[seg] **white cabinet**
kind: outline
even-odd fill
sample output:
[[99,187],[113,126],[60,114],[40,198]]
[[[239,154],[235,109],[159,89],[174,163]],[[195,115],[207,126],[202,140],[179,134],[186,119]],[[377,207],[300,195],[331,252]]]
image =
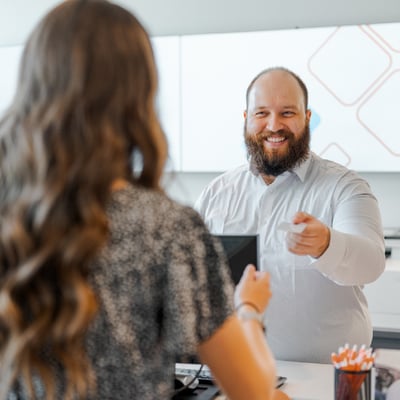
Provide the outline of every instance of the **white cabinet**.
[[0,116],[9,105],[12,100],[16,87],[17,79],[19,71],[19,63],[21,56],[23,48],[20,44],[19,46],[14,46],[0,47]]
[[182,169],[181,162],[181,129],[180,125],[181,121],[180,108],[181,103],[180,82],[180,39],[176,36],[156,37],[152,39],[153,48],[158,71],[159,85],[157,99],[157,106],[161,123],[168,140],[169,148],[169,158],[167,164],[167,169],[179,171]]
[[400,332],[400,259],[396,259],[388,258],[386,261],[386,268],[382,275],[374,282],[364,286],[364,292],[367,298],[373,326],[375,330],[391,332]]

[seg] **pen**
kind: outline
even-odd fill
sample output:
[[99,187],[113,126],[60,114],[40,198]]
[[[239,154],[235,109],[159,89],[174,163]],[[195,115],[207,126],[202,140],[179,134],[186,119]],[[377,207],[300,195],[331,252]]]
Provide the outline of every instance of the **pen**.
[[355,345],[350,349],[349,345],[345,343],[345,346],[339,347],[337,355],[334,351],[331,355],[331,360],[333,364],[336,368],[348,371],[365,371],[371,369],[375,359],[375,353],[372,352],[372,348],[368,348],[364,345],[360,346],[360,348],[357,352],[357,345]]

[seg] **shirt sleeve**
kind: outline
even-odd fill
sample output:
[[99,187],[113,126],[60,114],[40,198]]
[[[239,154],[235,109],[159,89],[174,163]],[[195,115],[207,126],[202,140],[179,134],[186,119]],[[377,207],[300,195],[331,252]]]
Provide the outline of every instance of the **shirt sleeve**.
[[385,269],[385,247],[380,213],[377,201],[371,191],[367,182],[351,173],[344,177],[339,183],[332,202],[334,209],[334,216],[330,234],[331,234],[329,247],[321,257],[314,262],[314,266],[326,276],[337,283],[344,285],[362,285],[372,282],[378,278]]
[[200,195],[195,202],[194,207],[194,208],[203,218],[206,214],[207,205],[209,201],[210,193],[209,186],[207,186],[201,193]]
[[[213,207],[210,208],[211,200],[213,196],[213,185],[211,184],[205,188],[201,193],[194,205],[194,209],[200,214],[207,227],[211,232],[215,232],[217,230],[213,229],[212,217],[218,216],[219,213],[222,220],[224,216],[219,210],[218,203],[213,202]],[[211,217],[209,216],[211,212]]]
[[217,196],[216,193],[222,193],[219,187],[222,183],[216,180],[204,189],[195,203],[194,208],[202,217],[208,229],[215,234],[223,232],[227,217],[227,209],[226,202],[229,197],[234,195],[233,191],[231,187],[224,187],[224,196]]

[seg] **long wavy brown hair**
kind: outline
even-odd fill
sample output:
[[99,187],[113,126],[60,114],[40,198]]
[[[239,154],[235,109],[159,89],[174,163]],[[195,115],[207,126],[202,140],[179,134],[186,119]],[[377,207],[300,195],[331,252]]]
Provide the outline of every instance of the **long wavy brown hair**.
[[[84,343],[86,332],[97,311],[96,296],[88,283],[89,266],[106,242],[108,234],[108,223],[105,210],[113,182],[121,178],[143,186],[159,189],[159,182],[166,156],[166,142],[155,111],[157,80],[152,48],[146,31],[132,14],[118,6],[102,0],[67,0],[47,14],[31,35],[24,50],[16,94],[0,125],[0,398],[4,398],[16,382],[21,383],[30,397],[34,398],[36,376],[43,382],[47,399],[54,398],[58,390],[57,365],[63,372],[63,398],[86,398],[92,389],[94,380]],[[133,163],[142,165],[137,173],[132,172]]]

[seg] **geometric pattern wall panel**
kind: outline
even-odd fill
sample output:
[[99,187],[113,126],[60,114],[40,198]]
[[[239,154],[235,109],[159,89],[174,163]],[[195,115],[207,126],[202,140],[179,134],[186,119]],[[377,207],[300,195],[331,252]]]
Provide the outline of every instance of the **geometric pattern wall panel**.
[[[221,172],[246,162],[246,154],[243,137],[246,86],[256,74],[268,67],[283,66],[293,70],[304,80],[309,89],[309,107],[312,111],[311,128],[311,147],[314,152],[361,172],[400,172],[400,23],[299,29],[254,32],[152,37],[159,79],[157,107],[162,125],[168,139],[169,149],[168,170],[193,172]],[[14,94],[22,46],[0,47],[0,114],[8,107]]]

